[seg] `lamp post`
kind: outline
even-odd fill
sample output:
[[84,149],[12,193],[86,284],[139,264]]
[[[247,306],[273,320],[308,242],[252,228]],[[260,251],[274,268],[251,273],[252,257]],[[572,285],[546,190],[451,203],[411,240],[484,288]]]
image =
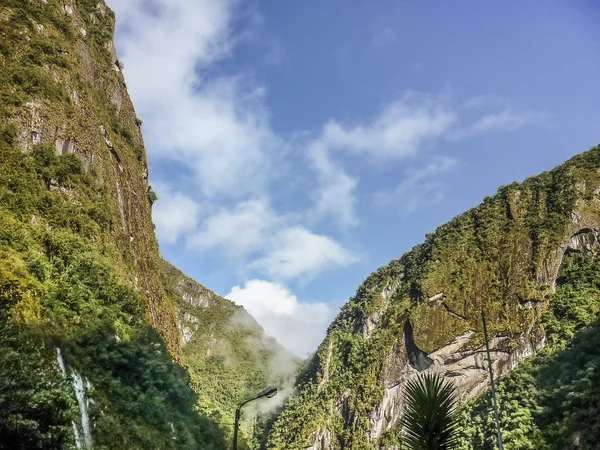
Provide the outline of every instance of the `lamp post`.
[[250,402],[264,397],[271,398],[277,395],[277,388],[273,387],[269,387],[258,393],[256,397],[250,399],[243,402],[237,407],[235,415],[234,431],[233,444],[233,450],[237,450],[238,427],[241,414],[241,408],[246,404]]
[[484,311],[482,309],[481,313],[487,356],[491,387],[491,391],[493,400],[493,405],[494,409],[497,434],[498,450],[504,450],[500,424],[498,405],[495,388],[494,382],[494,378],[492,362],[490,352],[488,336],[486,323]]

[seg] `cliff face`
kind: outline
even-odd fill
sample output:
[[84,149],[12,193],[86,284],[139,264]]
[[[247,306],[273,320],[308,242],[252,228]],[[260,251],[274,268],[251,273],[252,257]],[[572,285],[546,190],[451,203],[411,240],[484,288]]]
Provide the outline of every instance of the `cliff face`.
[[[95,220],[84,232],[86,241],[97,247],[116,269],[120,277],[133,287],[147,305],[148,320],[162,333],[174,355],[178,358],[180,345],[174,310],[166,296],[160,278],[160,261],[151,218],[151,203],[148,196],[148,170],[140,125],[128,94],[113,43],[114,15],[102,2],[87,0],[59,1],[3,0],[0,18],[2,34],[0,89],[3,95],[1,116],[3,125],[14,134],[14,146],[29,154],[37,146],[47,146],[57,155],[75,155],[81,163],[83,172],[92,181],[84,188],[83,183],[72,183],[68,186],[55,177],[49,181],[50,187],[92,212]],[[50,226],[38,212],[33,210],[29,221],[39,227]]]
[[159,254],[151,218],[151,204],[155,197],[148,185],[148,172],[140,125],[127,92],[113,43],[114,15],[101,0],[0,0],[0,440],[2,448],[31,449],[100,448],[104,449],[193,448],[220,449],[226,447],[219,426],[196,411],[197,397],[190,388],[187,372],[172,359],[181,360],[181,340],[175,304],[166,293]]
[[[582,267],[583,262],[595,258],[600,220],[600,147],[595,147],[549,172],[500,188],[497,194],[429,234],[424,243],[370,275],[331,325],[307,375],[299,383],[300,394],[288,403],[271,430],[269,448],[340,449],[398,448],[400,436],[398,425],[403,406],[403,387],[408,379],[426,371],[438,372],[454,382],[463,403],[481,394],[489,386],[483,358],[483,338],[480,312],[485,311],[491,336],[492,356],[496,373],[502,376],[513,370],[519,362],[535,354],[550,342],[552,349],[572,338],[574,330],[593,322],[598,314],[598,283],[587,277],[573,289],[567,289],[565,274]],[[567,328],[568,339],[557,338]]]
[[[260,406],[263,413],[273,409],[290,394],[295,376],[302,361],[277,343],[275,339],[265,336],[264,331],[251,315],[241,307],[215,293],[189,277],[167,262],[163,262],[169,293],[177,304],[179,324],[183,346],[183,360],[190,373],[192,386],[198,395],[198,406],[203,413],[224,424],[224,428],[231,432],[231,424],[237,405],[269,386],[278,386],[279,394],[269,403],[262,402]],[[252,442],[251,448],[257,448],[261,439],[261,422],[256,427],[251,414],[252,419],[245,420],[242,425],[241,441]]]

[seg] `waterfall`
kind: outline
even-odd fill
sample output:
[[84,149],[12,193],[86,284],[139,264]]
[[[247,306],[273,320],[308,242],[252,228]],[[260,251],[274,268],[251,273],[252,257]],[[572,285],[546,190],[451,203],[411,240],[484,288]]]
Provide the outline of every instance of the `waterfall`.
[[[77,449],[91,449],[93,444],[89,422],[87,402],[85,395],[84,379],[80,374],[73,370],[71,376],[72,383],[78,403],[81,417],[79,426],[73,421],[73,426],[75,441]],[[57,361],[61,374],[66,378],[68,376],[60,348],[56,348]]]
[[72,374],[73,384],[78,403],[81,414],[81,428],[82,428],[85,445],[85,448],[92,448],[92,440],[90,428],[89,423],[89,418],[87,405],[87,401],[85,397],[85,390],[83,377],[74,370]]
[[63,377],[66,377],[67,375],[65,366],[64,362],[60,348],[57,347],[56,349],[57,357],[57,361],[61,374],[62,372]]

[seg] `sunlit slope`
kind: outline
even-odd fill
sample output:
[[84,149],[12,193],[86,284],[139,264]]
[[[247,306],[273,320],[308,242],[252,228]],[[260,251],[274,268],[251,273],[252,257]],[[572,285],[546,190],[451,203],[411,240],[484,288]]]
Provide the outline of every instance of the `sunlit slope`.
[[454,380],[463,403],[486,390],[488,382],[482,355],[481,309],[485,310],[492,339],[492,354],[497,374],[503,375],[514,369],[519,362],[551,343],[548,351],[556,350],[558,335],[570,341],[573,331],[597,318],[598,306],[595,280],[583,278],[574,297],[565,300],[562,282],[565,271],[570,271],[574,255],[595,259],[600,217],[600,148],[594,147],[552,170],[518,183],[501,187],[496,194],[427,235],[424,243],[372,273],[358,289],[356,294],[343,308],[331,326],[312,363],[312,368],[299,385],[300,394],[288,403],[271,430],[269,448],[359,449],[396,448],[403,400],[402,388],[407,379],[423,371],[436,371]]

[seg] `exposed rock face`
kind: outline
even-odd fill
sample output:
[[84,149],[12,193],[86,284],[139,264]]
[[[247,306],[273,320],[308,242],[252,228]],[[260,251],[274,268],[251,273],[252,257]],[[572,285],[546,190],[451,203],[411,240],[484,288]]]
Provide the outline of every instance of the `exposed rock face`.
[[[162,261],[162,265],[166,276],[166,282],[168,290],[178,305],[178,327],[181,333],[183,344],[187,344],[192,338],[195,332],[199,331],[200,325],[199,317],[209,317],[213,314],[217,315],[219,311],[224,311],[230,327],[238,326],[256,335],[259,340],[264,336],[264,331],[255,319],[242,308],[230,301],[220,296],[213,291],[189,277],[166,261]],[[214,324],[207,324],[212,331]]]
[[194,332],[198,331],[199,324],[197,323],[199,322],[197,317],[187,312],[180,315],[179,321],[179,325],[182,335],[182,339],[184,345],[190,341],[194,333]]
[[[475,331],[468,331],[458,337],[447,345],[428,355],[422,355],[429,361],[427,368],[420,370],[411,363],[405,352],[400,348],[392,349],[398,354],[391,354],[386,361],[383,379],[385,387],[383,400],[375,408],[371,416],[373,425],[369,434],[371,438],[378,438],[398,422],[402,415],[404,403],[403,390],[406,383],[423,371],[438,373],[443,376],[452,379],[457,390],[459,401],[464,402],[482,393],[489,385],[489,376],[487,358],[483,344],[469,350]],[[515,368],[520,361],[531,356],[545,345],[545,337],[535,337],[530,333],[523,333],[518,340],[518,347],[511,349],[507,349],[508,337],[494,337],[490,343],[490,351],[495,375],[501,377]]]
[[369,338],[375,329],[380,319],[384,314],[391,299],[394,295],[399,287],[403,277],[399,277],[399,278],[387,284],[382,291],[380,296],[381,300],[381,306],[372,313],[366,316],[359,326],[359,329],[365,339]]
[[[502,377],[546,345],[546,331],[541,319],[551,300],[565,255],[574,252],[596,252],[600,223],[600,147],[595,147],[549,172],[501,188],[495,196],[438,228],[435,233],[428,234],[424,243],[370,275],[336,318],[315,357],[312,374],[304,381],[298,399],[281,413],[270,432],[270,449],[300,448],[328,450],[347,448],[395,449],[385,438],[397,433],[403,409],[403,390],[407,381],[423,372],[435,372],[455,382],[460,400],[464,402],[483,393],[489,386],[480,311],[485,310],[490,334],[491,356],[496,376]],[[312,411],[310,416],[303,415],[303,411]]]
[[[414,340],[414,330],[409,318],[405,322],[403,340],[394,345],[386,359],[382,375],[382,381],[385,387],[383,398],[375,407],[370,417],[373,424],[368,436],[372,439],[377,439],[399,422],[403,409],[403,389],[407,382],[422,372],[435,372],[454,381],[460,401],[464,402],[479,395],[489,387],[489,376],[484,343],[474,344],[475,330],[469,330],[459,335],[446,345],[428,354],[418,348]],[[490,340],[490,349],[494,372],[500,378],[515,368],[519,362],[531,356],[544,347],[546,339],[543,333],[529,328],[510,340],[508,336],[496,336]],[[559,261],[551,261],[549,265],[556,268],[552,279],[544,278],[543,284],[550,282],[554,284],[560,265],[565,252],[591,252],[598,241],[598,231],[592,228],[582,228],[564,240],[553,254]],[[455,316],[443,300],[444,294],[440,292],[427,299],[430,305],[441,304],[448,313]],[[521,303],[522,307],[528,309],[538,308],[540,303],[529,300]],[[578,224],[583,220],[578,214],[578,220],[573,222]]]
[[[103,212],[112,229],[102,230],[99,235],[89,237],[92,242],[104,242],[106,256],[119,270],[121,276],[134,285],[147,305],[149,321],[162,333],[174,355],[179,356],[179,333],[173,306],[165,294],[161,281],[158,247],[151,218],[151,205],[146,195],[147,183],[147,167],[143,139],[136,121],[136,114],[126,89],[123,74],[112,70],[116,57],[111,37],[114,31],[114,14],[101,2],[76,2],[70,0],[47,2],[35,7],[41,11],[39,21],[46,17],[47,22],[21,29],[21,39],[11,51],[14,60],[2,55],[3,71],[9,71],[19,64],[17,57],[28,52],[35,39],[44,41],[32,57],[40,59],[27,69],[34,71],[20,77],[35,79],[38,87],[27,92],[22,104],[16,102],[2,111],[3,125],[9,124],[17,128],[17,144],[26,153],[38,145],[52,146],[58,155],[74,154],[81,159],[85,171],[93,176],[97,183],[97,190],[104,200]],[[11,14],[23,14],[8,6],[0,4],[0,14],[12,21]],[[57,30],[54,26],[62,20],[69,25]],[[78,193],[64,191],[75,202]],[[52,64],[44,63],[41,58],[51,59]],[[67,28],[71,30],[67,35],[62,32]]]
[[314,441],[314,444],[308,447],[305,447],[304,450],[325,450],[330,448],[331,444],[331,432],[326,429],[318,429],[310,436],[310,440]]
[[193,306],[206,309],[211,308],[224,299],[215,293],[197,282],[193,282],[188,279],[182,278],[177,284],[176,290],[180,291],[182,300]]
[[587,252],[591,251],[596,244],[598,240],[598,231],[594,229],[588,228],[584,228],[579,231],[569,239],[569,242],[566,249],[567,252],[572,251]]
[[598,225],[596,221],[589,221],[579,218],[570,228],[571,233],[567,235],[554,251],[551,256],[540,268],[537,278],[538,284],[543,288],[549,288],[554,291],[556,278],[565,253],[575,251],[589,251],[596,243],[598,239]]

